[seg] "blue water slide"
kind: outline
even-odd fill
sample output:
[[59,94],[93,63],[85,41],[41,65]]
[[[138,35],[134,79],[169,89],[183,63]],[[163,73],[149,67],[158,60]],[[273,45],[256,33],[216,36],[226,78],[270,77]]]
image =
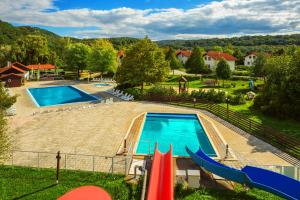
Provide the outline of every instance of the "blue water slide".
[[189,154],[194,162],[208,171],[213,173],[226,179],[250,186],[251,187],[256,187],[272,193],[287,199],[296,200],[300,200],[300,182],[296,180],[280,174],[267,170],[250,166],[246,166],[241,170],[234,169],[215,161],[209,157],[200,149],[195,153],[191,151],[187,146],[186,149]]
[[199,148],[198,152],[194,153],[188,148],[186,148],[187,151],[192,158],[192,160],[200,166],[213,173],[217,175],[226,179],[234,181],[242,184],[246,184],[250,181],[245,173],[241,171],[224,165],[212,159],[208,156],[200,149]]
[[245,172],[251,181],[250,184],[251,187],[254,187],[270,192],[287,199],[297,200],[300,199],[300,182],[296,180],[280,174],[267,170],[255,167],[249,166],[247,166],[242,169],[243,172]]

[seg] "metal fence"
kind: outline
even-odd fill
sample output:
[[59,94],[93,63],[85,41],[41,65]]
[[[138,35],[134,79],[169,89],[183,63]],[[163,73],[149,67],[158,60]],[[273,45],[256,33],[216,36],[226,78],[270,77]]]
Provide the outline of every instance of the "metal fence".
[[[97,172],[116,173],[123,174],[127,175],[129,171],[130,165],[132,159],[130,155],[122,156],[112,156],[92,155],[80,154],[64,153],[60,153],[61,158],[60,163],[61,169],[76,170],[90,171]],[[10,157],[5,164],[15,166],[22,166],[40,168],[56,168],[57,162],[57,158],[56,160],[57,153],[47,152],[22,151],[21,151],[12,151]]]

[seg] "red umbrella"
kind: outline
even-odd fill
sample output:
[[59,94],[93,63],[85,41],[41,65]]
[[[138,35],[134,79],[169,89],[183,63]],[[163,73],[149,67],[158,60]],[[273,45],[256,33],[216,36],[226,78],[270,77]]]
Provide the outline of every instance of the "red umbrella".
[[58,198],[58,200],[112,200],[111,196],[104,190],[102,188],[94,186],[82,186],[80,187],[75,189],[69,192]]

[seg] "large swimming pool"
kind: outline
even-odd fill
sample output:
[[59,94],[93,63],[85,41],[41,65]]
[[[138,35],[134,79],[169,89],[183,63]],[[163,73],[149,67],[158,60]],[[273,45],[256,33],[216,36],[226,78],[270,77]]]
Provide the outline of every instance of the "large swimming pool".
[[142,132],[140,137],[136,151],[136,154],[153,154],[156,141],[158,144],[159,151],[167,152],[171,143],[173,147],[173,155],[178,156],[189,156],[185,149],[187,145],[191,150],[196,151],[201,147],[207,155],[213,157],[217,155],[212,145],[199,120],[197,115],[193,114],[173,114],[151,113],[146,114],[146,118]]
[[52,87],[34,88],[30,88],[29,87],[28,92],[37,106],[42,107],[47,106],[51,106],[65,104],[82,102],[86,102],[98,100],[97,98],[86,93],[72,86],[54,86]]

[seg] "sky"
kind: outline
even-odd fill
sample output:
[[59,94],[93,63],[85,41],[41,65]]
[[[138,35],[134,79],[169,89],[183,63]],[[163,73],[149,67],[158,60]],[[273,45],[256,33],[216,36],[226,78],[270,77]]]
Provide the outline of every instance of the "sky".
[[11,23],[15,25],[28,25],[43,28],[63,36],[67,36],[83,38],[137,37],[135,38],[141,38],[147,35],[154,40],[179,39],[188,39],[219,38],[249,35],[272,35],[300,33],[300,0],[191,0],[0,0],[0,19]]

